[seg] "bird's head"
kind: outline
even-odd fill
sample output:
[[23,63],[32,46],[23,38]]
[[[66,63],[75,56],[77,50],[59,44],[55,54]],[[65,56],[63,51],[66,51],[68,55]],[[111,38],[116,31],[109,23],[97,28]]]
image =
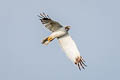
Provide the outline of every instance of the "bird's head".
[[70,31],[69,30],[71,26],[66,26],[65,29],[66,31]]

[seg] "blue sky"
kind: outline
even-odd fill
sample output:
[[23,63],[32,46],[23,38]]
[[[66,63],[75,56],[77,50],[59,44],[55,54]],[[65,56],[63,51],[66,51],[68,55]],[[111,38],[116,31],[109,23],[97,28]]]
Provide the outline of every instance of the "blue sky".
[[[120,62],[119,64],[120,58],[120,21],[120,4],[119,6],[120,1],[116,0],[1,0],[0,3],[0,60],[0,80],[57,80],[112,80],[119,80],[120,78],[119,73],[120,75]],[[70,25],[71,29],[69,32],[72,37],[75,41],[80,51],[81,55],[85,59],[88,66],[85,70],[79,71],[79,69],[69,60],[61,49],[56,39],[47,46],[41,45],[41,40],[51,33],[42,25],[37,16],[40,12],[44,12],[50,16],[53,19],[60,22],[63,26]]]

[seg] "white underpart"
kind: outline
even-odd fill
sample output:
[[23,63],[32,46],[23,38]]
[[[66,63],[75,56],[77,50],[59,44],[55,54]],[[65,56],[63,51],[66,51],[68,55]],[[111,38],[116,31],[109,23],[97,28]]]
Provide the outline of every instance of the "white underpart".
[[66,34],[66,32],[59,30],[60,31],[56,31],[52,33],[49,37],[56,38],[62,36]]
[[[57,38],[57,37],[60,37],[60,38],[58,38],[58,41],[64,52],[65,52],[65,53],[71,61],[75,63],[76,62],[76,58],[80,56],[80,53],[75,43],[69,34],[66,34],[66,32],[63,29],[62,30],[59,30],[54,32],[48,37]],[[46,41],[44,44],[48,45],[50,43],[49,41]],[[61,37],[61,36],[63,36]]]
[[[54,39],[55,38],[60,37],[66,34],[66,33],[63,29],[62,27],[61,29],[56,31],[52,33],[49,37],[52,37]],[[49,41],[47,41],[43,44],[47,45],[51,42]]]
[[72,39],[71,36],[67,34],[67,35],[58,39],[59,43],[63,50],[71,61],[75,62],[77,57],[81,56],[80,55],[80,53],[75,43]]

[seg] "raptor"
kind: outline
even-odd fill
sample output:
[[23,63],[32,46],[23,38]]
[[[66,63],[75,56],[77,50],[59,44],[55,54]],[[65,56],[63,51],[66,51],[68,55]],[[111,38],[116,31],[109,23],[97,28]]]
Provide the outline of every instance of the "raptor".
[[42,24],[46,25],[44,26],[51,31],[51,35],[50,35],[44,39],[42,40],[42,44],[47,45],[56,38],[57,38],[58,41],[61,47],[70,60],[76,65],[77,65],[80,70],[81,70],[81,68],[85,69],[86,65],[84,60],[80,55],[80,53],[74,41],[70,35],[69,35],[68,31],[70,30],[70,26],[65,26],[65,27],[61,25],[61,24],[56,21],[52,20],[49,16],[44,13],[39,13],[41,14],[37,16],[40,17],[40,22],[41,20]]

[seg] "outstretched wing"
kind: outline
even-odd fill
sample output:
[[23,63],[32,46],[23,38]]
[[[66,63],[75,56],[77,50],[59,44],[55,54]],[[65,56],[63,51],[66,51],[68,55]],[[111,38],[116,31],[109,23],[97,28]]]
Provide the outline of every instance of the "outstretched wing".
[[84,66],[86,66],[84,63],[84,61],[80,55],[80,52],[79,52],[77,47],[75,43],[72,39],[70,35],[68,34],[62,37],[58,38],[59,43],[63,50],[65,52],[69,59],[73,61],[79,68],[80,69],[81,69],[80,66],[84,69]]
[[41,18],[40,19],[42,23],[43,24],[44,24],[46,28],[47,28],[51,31],[53,32],[61,28],[63,26],[57,22],[52,20],[49,16],[44,13],[43,14],[39,13],[41,14],[37,16]]

